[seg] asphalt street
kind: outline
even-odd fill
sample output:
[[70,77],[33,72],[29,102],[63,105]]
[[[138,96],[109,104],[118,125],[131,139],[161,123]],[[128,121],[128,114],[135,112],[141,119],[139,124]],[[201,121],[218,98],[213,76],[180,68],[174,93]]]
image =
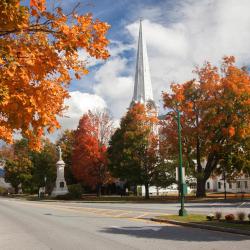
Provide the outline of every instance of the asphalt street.
[[[151,222],[146,218],[156,215],[168,212],[176,212],[177,204],[110,204],[55,202],[35,202],[12,199],[0,198],[0,250],[15,249],[16,250],[51,249],[82,249],[99,250],[152,249],[190,249],[194,250],[199,249],[249,249],[250,243],[250,237],[239,235],[171,225]],[[189,204],[188,211],[204,211],[211,208],[205,207],[205,204]],[[249,211],[249,203],[233,205],[224,209],[231,209],[245,209]]]
[[[66,202],[65,205],[81,207],[87,208],[91,208],[124,211],[129,213],[136,214],[146,213],[149,214],[142,217],[147,217],[156,214],[176,214],[180,207],[180,203],[114,203],[102,202],[104,203],[99,202],[95,203],[91,202],[78,202],[80,203],[74,202],[70,203]],[[210,202],[196,203],[198,202],[192,203],[186,203],[185,206],[186,210],[190,213],[207,214],[212,212],[220,211],[225,214],[230,213],[236,213],[240,211],[243,211],[250,214],[250,201],[242,201],[240,202],[229,203],[221,202]]]

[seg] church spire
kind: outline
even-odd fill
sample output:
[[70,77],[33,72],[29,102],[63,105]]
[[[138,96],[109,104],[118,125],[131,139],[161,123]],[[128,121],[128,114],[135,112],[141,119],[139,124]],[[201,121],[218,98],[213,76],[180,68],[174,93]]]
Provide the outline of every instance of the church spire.
[[136,103],[148,104],[149,103],[154,105],[155,106],[153,98],[153,94],[150,75],[148,59],[147,53],[146,42],[143,35],[142,20],[140,19],[139,37],[138,42],[137,60],[134,87],[134,91],[133,98],[131,104]]

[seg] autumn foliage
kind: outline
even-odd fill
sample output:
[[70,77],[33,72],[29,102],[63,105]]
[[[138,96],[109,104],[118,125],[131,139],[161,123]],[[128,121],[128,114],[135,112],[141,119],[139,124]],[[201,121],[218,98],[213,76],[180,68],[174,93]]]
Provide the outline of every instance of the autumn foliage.
[[62,115],[64,99],[69,97],[67,88],[71,80],[72,76],[69,72],[74,72],[75,77],[79,79],[89,71],[86,68],[86,62],[81,59],[78,54],[79,49],[84,49],[90,56],[105,59],[109,56],[106,48],[108,41],[105,36],[109,26],[108,24],[98,20],[94,20],[91,14],[79,15],[76,12],[76,8],[65,14],[57,1],[53,9],[47,6],[46,0],[31,0],[29,7],[20,5],[21,0],[1,0],[0,3],[0,139],[10,142],[12,141],[12,136],[15,131],[20,131],[24,137],[28,138],[30,142],[30,146],[34,149],[40,149],[40,139],[46,129],[49,133],[60,126],[55,116]]
[[[172,93],[163,93],[164,105],[168,112],[164,125],[163,131],[168,155],[177,154],[177,128],[176,119],[177,109],[181,110],[181,121],[184,153],[189,167],[193,169],[194,174],[197,178],[197,196],[205,196],[205,183],[215,169],[223,165],[222,163],[226,161],[231,169],[240,162],[239,159],[243,159],[249,151],[248,144],[250,133],[250,78],[249,74],[245,68],[239,68],[235,65],[235,61],[234,57],[224,57],[220,68],[213,66],[209,63],[205,63],[203,67],[195,69],[197,78],[181,84],[172,84]],[[241,162],[241,169],[247,166]]]
[[[97,188],[98,195],[102,194],[101,193],[101,189],[102,185],[108,183],[112,180],[110,175],[107,169],[107,158],[106,154],[107,146],[102,141],[100,135],[101,130],[106,130],[102,127],[109,126],[109,121],[105,121],[101,120],[100,121],[101,117],[94,113],[90,112],[86,114],[80,119],[78,127],[75,133],[75,137],[74,141],[72,161],[73,169],[73,173],[76,179],[93,188],[93,189]],[[106,136],[110,136],[107,133]]]

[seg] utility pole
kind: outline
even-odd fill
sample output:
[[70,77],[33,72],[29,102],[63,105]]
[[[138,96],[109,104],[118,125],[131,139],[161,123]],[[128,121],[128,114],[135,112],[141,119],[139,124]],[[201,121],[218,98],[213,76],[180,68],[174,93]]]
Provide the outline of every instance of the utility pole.
[[179,211],[179,216],[186,216],[187,214],[187,212],[184,207],[184,196],[187,192],[187,187],[183,180],[183,170],[182,153],[182,148],[181,131],[180,116],[180,112],[181,111],[177,110],[177,116],[178,134],[179,154],[179,166],[178,170],[179,174],[178,174],[180,197],[181,204],[181,208]]
[[224,169],[223,173],[224,185],[224,198],[226,201],[227,197],[226,184],[226,175],[225,166]]

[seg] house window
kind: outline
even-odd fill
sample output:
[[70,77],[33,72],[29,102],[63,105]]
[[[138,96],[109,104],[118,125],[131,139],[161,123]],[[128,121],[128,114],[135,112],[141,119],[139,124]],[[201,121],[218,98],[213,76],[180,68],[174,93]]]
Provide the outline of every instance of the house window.
[[229,183],[229,189],[232,189],[232,183]]
[[245,189],[248,189],[248,183],[249,182],[245,181]]
[[211,183],[207,182],[207,189],[210,189],[210,184]]
[[237,181],[237,188],[240,188],[240,181]]
[[221,189],[221,182],[218,182],[218,189]]

